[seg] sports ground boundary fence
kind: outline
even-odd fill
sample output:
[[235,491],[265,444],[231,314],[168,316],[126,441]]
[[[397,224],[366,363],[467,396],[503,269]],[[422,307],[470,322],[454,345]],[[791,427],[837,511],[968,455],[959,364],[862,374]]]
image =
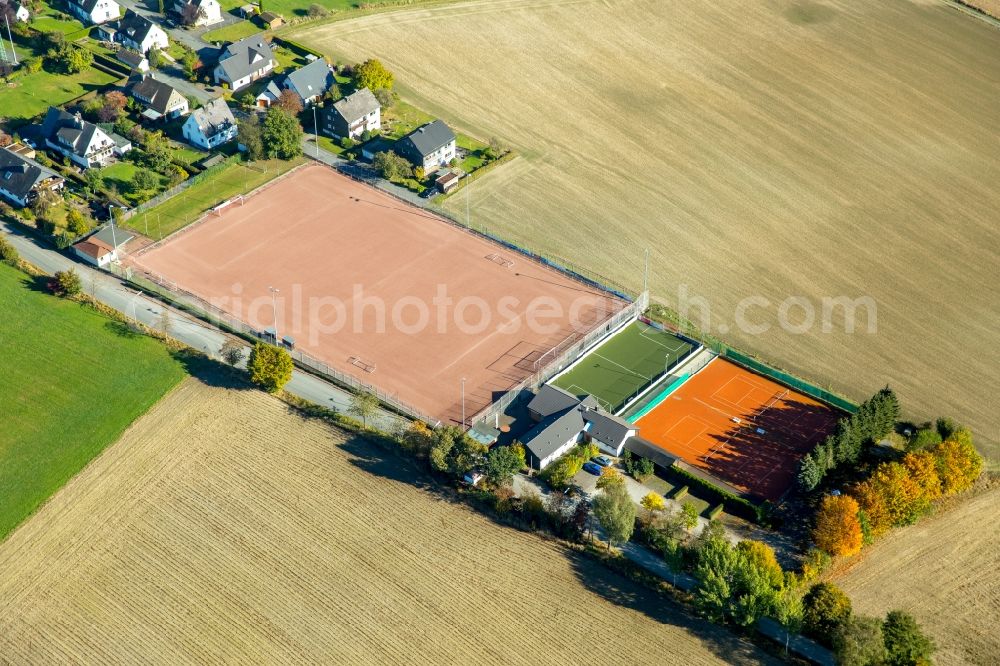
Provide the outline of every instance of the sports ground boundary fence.
[[563,370],[565,366],[580,358],[608,335],[630,321],[635,321],[648,305],[648,292],[642,292],[638,298],[604,320],[584,334],[571,334],[553,349],[563,350],[552,356],[552,360],[545,363],[531,375],[509,389],[490,404],[471,418],[470,423],[485,422],[497,415],[501,414],[529,392],[535,390]]
[[791,374],[773,367],[716,339],[699,342],[668,323],[651,320],[642,316],[639,320],[696,344],[702,344],[720,356],[750,371],[770,379],[790,389],[797,391],[844,412],[852,414],[858,410],[858,404],[844,397]]
[[[202,298],[151,272],[133,267],[125,267],[117,263],[109,264],[112,273],[149,293],[155,294],[177,306],[220,328],[248,339],[267,341],[261,332]],[[439,420],[431,417],[398,397],[337,369],[299,350],[288,350],[293,360],[311,372],[353,392],[366,392],[375,395],[383,405],[407,417],[421,420],[431,425],[439,424]]]

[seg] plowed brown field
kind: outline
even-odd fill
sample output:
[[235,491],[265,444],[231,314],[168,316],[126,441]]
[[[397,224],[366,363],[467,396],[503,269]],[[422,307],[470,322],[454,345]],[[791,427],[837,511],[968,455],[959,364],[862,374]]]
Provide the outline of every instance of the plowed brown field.
[[420,489],[421,476],[396,458],[386,459],[368,444],[289,412],[284,404],[262,393],[210,388],[191,379],[168,396],[0,546],[0,661],[18,663],[533,663],[676,663],[684,665],[766,661],[765,655],[725,631],[689,617],[663,599],[548,541],[493,524],[483,516]]

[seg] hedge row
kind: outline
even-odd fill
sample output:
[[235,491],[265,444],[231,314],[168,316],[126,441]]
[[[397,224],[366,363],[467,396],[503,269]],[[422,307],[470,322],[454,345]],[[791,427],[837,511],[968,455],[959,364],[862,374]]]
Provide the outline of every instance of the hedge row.
[[722,489],[680,467],[674,466],[670,471],[684,479],[689,486],[695,486],[717,500],[725,509],[730,514],[762,525],[766,524],[769,512],[767,503],[759,506],[743,498]]

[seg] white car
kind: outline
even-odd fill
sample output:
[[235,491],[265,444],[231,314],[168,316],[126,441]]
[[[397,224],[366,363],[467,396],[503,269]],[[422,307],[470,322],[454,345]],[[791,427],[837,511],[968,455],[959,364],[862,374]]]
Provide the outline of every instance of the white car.
[[465,474],[463,478],[463,483],[470,486],[474,487],[478,485],[484,477],[481,473],[475,472],[471,472]]

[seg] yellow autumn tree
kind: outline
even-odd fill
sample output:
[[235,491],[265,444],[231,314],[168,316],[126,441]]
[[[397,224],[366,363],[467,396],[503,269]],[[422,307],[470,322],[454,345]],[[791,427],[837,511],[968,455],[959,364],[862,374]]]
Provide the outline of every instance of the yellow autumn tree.
[[967,490],[980,476],[983,466],[983,460],[972,444],[971,434],[968,430],[960,429],[953,434],[948,440],[930,449],[936,460],[943,494],[950,495]]
[[920,451],[907,454],[902,461],[903,466],[907,469],[911,477],[920,489],[921,493],[921,503],[928,504],[942,495],[941,480],[938,473],[937,461],[934,455],[928,451]]
[[882,535],[892,527],[892,523],[887,504],[881,488],[873,479],[869,479],[854,485],[848,493],[856,500],[860,510],[864,513],[867,523],[872,538]]
[[842,556],[852,556],[860,551],[862,544],[862,528],[858,517],[859,503],[850,495],[827,495],[822,502],[816,518],[816,526],[813,533],[814,540],[819,548],[833,555]]
[[760,572],[766,576],[771,586],[775,589],[780,589],[784,583],[784,573],[776,558],[774,550],[768,545],[762,542],[753,540],[743,540],[738,543],[736,550],[741,555]]

